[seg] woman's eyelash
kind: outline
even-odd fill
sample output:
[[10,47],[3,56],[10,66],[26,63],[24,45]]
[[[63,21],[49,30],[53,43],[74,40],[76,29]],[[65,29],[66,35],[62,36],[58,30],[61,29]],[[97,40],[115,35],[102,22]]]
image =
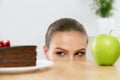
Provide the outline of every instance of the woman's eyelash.
[[86,53],[84,52],[78,52],[74,54],[77,55],[81,56]]
[[57,55],[65,55],[65,53],[63,52],[56,52]]

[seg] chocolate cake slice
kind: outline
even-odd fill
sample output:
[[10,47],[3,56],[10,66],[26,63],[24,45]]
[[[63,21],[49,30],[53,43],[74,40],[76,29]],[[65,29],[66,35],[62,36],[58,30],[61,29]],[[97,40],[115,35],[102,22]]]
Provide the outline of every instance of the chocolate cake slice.
[[36,58],[37,54],[36,50],[36,46],[32,45],[30,46],[21,46],[7,47],[0,48],[0,67],[22,67],[31,66],[35,66],[36,64]]

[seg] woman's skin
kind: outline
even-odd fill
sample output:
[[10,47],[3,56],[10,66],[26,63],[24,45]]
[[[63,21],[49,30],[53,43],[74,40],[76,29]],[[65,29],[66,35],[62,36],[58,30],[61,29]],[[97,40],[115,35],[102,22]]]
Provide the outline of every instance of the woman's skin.
[[84,34],[80,32],[76,31],[65,31],[63,32],[55,32],[54,36],[53,34],[52,37],[51,41],[49,47],[49,48],[45,46],[44,45],[44,50],[43,48],[46,57],[48,60],[57,61],[82,61],[86,60],[86,56],[87,42],[87,36]]

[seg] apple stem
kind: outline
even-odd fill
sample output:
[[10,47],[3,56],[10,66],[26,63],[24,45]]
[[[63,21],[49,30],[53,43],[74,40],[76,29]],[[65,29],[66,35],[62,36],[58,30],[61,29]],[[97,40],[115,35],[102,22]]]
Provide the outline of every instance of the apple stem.
[[113,30],[112,28],[109,33],[110,34],[112,34]]

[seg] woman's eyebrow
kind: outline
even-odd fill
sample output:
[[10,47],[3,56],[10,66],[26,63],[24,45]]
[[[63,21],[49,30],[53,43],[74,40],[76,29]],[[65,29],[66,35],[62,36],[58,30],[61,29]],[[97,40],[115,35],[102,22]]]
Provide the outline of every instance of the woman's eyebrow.
[[86,48],[82,48],[77,50],[74,52],[85,51],[86,51]]
[[56,47],[55,49],[59,49],[63,51],[67,52],[69,51],[60,47]]

